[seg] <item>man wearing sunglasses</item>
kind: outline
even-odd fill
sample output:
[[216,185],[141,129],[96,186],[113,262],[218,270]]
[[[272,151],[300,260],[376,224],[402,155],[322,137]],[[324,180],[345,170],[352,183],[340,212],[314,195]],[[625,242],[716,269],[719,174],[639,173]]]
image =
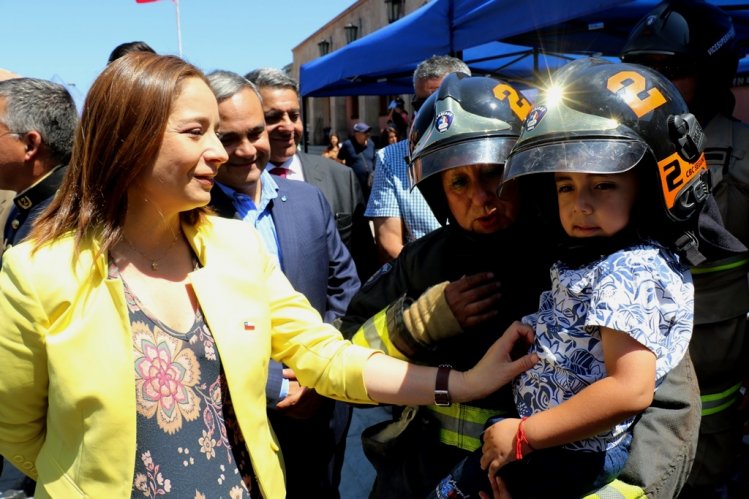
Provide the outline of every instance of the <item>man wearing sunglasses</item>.
[[[371,191],[366,210],[365,215],[373,220],[376,241],[382,262],[387,262],[397,257],[405,244],[419,238],[440,226],[418,189],[412,189],[408,174],[408,136],[405,139],[381,149],[376,154],[376,163]],[[445,76],[453,72],[462,72],[470,75],[470,71],[466,64],[459,59],[448,56],[434,56],[419,63],[413,74],[414,95],[410,102],[415,114],[429,96],[438,89]]]
[[[711,173],[712,191],[726,228],[745,245],[749,247],[749,127],[732,117],[735,101],[731,88],[740,56],[736,44],[736,34],[731,17],[714,5],[694,0],[662,2],[634,27],[622,52],[622,60],[653,67],[673,82],[702,126],[707,137],[705,156]],[[740,409],[749,401],[742,388],[743,381],[748,379],[749,339],[747,320],[749,297],[747,282],[749,259],[745,253],[731,261],[710,261],[692,269],[695,289],[695,323],[690,349],[700,387],[702,403],[702,416],[695,460],[688,481],[679,499],[745,496],[747,490],[739,491],[737,487],[747,487],[731,480],[742,460],[739,456],[746,413]]]

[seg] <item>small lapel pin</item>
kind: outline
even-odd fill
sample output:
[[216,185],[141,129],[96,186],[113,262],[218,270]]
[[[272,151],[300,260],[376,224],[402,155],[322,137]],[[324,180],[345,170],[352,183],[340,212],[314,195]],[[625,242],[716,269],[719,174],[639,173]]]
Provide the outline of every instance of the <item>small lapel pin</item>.
[[254,331],[255,329],[255,325],[249,322],[244,322],[244,330],[247,331]]

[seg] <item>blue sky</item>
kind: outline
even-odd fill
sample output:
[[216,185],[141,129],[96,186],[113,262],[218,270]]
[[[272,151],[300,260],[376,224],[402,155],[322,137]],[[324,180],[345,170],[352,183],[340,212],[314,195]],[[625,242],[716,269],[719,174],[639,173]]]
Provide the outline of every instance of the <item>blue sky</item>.
[[[67,83],[79,103],[105,63],[112,49],[123,41],[145,40],[159,53],[178,54],[175,6],[171,0],[140,4],[133,0],[0,0],[0,48],[0,67],[25,76],[43,78]],[[282,67],[292,61],[291,49],[313,33],[324,24],[353,4],[356,0],[179,0],[183,57],[206,71],[217,69],[231,70],[243,74],[252,69],[265,66]]]

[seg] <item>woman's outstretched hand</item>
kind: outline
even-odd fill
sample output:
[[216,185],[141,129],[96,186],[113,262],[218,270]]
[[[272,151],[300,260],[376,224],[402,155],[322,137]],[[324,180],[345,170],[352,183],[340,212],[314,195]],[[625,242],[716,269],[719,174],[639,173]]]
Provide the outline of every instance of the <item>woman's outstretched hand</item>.
[[[450,396],[454,402],[460,403],[484,398],[512,380],[517,375],[533,366],[539,359],[535,353],[524,355],[514,361],[511,353],[517,342],[531,344],[534,339],[533,329],[519,322],[514,322],[487,351],[482,359],[471,369],[464,372],[453,370],[449,373],[448,387]],[[369,356],[364,371],[364,383],[369,396],[372,400],[382,403],[401,405],[428,405],[434,403],[435,383],[438,368],[412,364],[380,353]]]
[[519,341],[531,346],[535,336],[532,328],[518,321],[514,321],[503,334],[489,349],[481,360],[471,369],[462,373],[454,373],[461,375],[460,384],[465,391],[461,391],[460,399],[456,398],[457,403],[484,398],[509,382],[516,376],[528,369],[538,362],[539,358],[535,353],[525,355],[515,360],[512,359],[511,354],[515,345]]

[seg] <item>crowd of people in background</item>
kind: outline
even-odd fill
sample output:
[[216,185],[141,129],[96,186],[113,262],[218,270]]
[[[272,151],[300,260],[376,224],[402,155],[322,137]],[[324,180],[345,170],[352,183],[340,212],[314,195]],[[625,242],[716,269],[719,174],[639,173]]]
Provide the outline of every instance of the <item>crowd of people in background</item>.
[[749,495],[746,434],[749,423],[749,127],[731,116],[736,102],[730,88],[740,56],[730,15],[700,0],[666,0],[633,27],[618,62],[581,57],[549,76],[562,90],[561,98],[541,88],[533,103],[500,75],[474,75],[460,58],[435,54],[414,68],[412,97],[392,96],[379,122],[351,121],[349,130],[331,130],[321,155],[299,150],[304,133],[298,82],[279,68],[255,68],[243,75],[220,69],[208,73],[178,57],[159,54],[144,41],[126,42],[114,48],[79,112],[64,85],[0,70],[0,361],[0,466],[15,467],[24,475],[13,487],[29,497],[337,497],[354,407],[388,405],[392,416],[357,435],[376,474],[369,498],[446,498],[621,497],[627,499],[731,499]]

